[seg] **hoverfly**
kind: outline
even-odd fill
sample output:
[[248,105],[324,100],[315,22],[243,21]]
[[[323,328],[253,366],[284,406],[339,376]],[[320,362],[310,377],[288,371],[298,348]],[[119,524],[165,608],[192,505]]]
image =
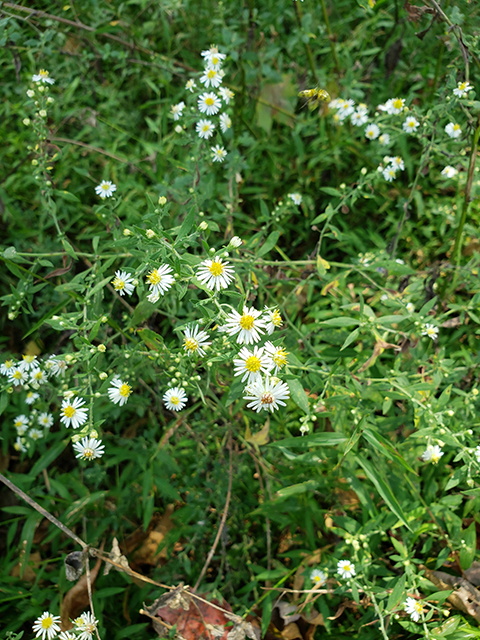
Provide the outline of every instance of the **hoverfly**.
[[298,96],[306,100],[305,104],[308,104],[308,108],[312,111],[319,107],[321,102],[330,101],[330,96],[326,90],[319,88],[319,84],[316,88],[299,91]]

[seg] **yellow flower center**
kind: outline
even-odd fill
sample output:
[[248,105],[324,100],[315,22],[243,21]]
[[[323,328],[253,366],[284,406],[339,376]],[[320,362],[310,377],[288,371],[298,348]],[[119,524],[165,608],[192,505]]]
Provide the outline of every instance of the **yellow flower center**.
[[6,369],[10,369],[13,365],[13,361],[8,360],[6,361],[5,361],[4,365]]
[[12,377],[18,380],[21,380],[22,378],[22,372],[17,370],[13,375]]
[[343,570],[347,572],[351,572],[351,565],[349,564],[345,564],[343,568]]
[[214,55],[211,59],[211,61],[213,65],[217,65],[219,62],[219,58],[215,56]]
[[241,317],[240,321],[240,325],[242,329],[249,331],[253,328],[255,319],[252,315],[245,314]]
[[461,82],[458,88],[462,91],[464,91],[467,85],[467,83],[465,82],[462,83]]
[[210,79],[214,78],[217,74],[216,70],[210,69],[207,74],[207,77]]
[[288,353],[285,349],[279,349],[273,356],[272,358],[275,364],[280,368],[284,366],[287,362],[287,358],[286,357]]
[[35,381],[36,380],[41,380],[43,377],[43,373],[40,371],[39,371],[34,374]]
[[199,345],[198,346],[198,341],[192,338],[184,338],[184,345],[186,350],[192,352],[197,350]]
[[23,422],[18,420],[19,421],[15,421],[14,425],[16,429],[17,428],[23,426],[24,423]]
[[85,448],[83,452],[83,458],[90,459],[94,457],[94,451],[90,448]]
[[278,310],[275,310],[271,315],[271,322],[275,325],[273,326],[278,327],[282,325],[283,323],[281,316]]
[[313,580],[316,584],[317,583],[321,582],[321,577],[319,576],[314,576]]
[[42,620],[41,625],[43,629],[49,629],[53,624],[53,620],[51,616],[48,616]]
[[128,384],[124,383],[120,386],[119,391],[120,395],[124,396],[122,397],[127,397],[129,396],[131,392],[131,388]]
[[157,270],[155,268],[149,275],[148,273],[147,280],[153,285],[159,285],[162,279]]
[[269,392],[264,392],[266,393],[263,393],[260,399],[261,404],[265,405],[269,405],[273,404],[274,400],[274,396]]
[[416,601],[414,605],[414,609],[415,609],[417,613],[421,614],[423,613],[423,609],[422,604],[420,601]]
[[456,131],[460,129],[460,125],[456,124],[455,124],[453,128],[454,131]]
[[437,464],[439,461],[441,457],[441,456],[436,453],[432,453],[431,460],[433,464]]
[[117,277],[115,277],[113,281],[113,285],[115,290],[122,290],[125,286],[125,281]]
[[210,96],[205,99],[205,104],[208,106],[212,106],[214,103],[214,99]]
[[180,403],[178,396],[171,396],[170,401],[170,403],[176,406]]
[[262,364],[260,359],[256,356],[251,356],[246,359],[245,364],[245,368],[249,371],[254,373],[258,372],[261,368]]
[[403,102],[402,104],[402,99],[398,99],[398,98],[393,101],[393,106],[395,109],[399,109],[402,108]]
[[209,131],[210,129],[210,125],[207,124],[203,126],[202,131],[205,133]]
[[217,261],[213,261],[211,265],[208,267],[210,272],[214,277],[218,277],[224,273],[224,267],[221,262]]
[[31,355],[23,355],[23,360],[28,363],[30,364],[34,360],[35,356]]
[[70,405],[66,407],[65,407],[63,411],[64,416],[68,418],[72,418],[75,414],[76,413],[76,409]]
[[110,186],[109,184],[105,184],[101,185],[101,188],[105,190],[105,191],[109,190]]
[[[47,78],[49,74],[49,72],[45,70],[41,69],[39,72],[39,75],[43,78]],[[46,628],[48,628],[47,626]]]

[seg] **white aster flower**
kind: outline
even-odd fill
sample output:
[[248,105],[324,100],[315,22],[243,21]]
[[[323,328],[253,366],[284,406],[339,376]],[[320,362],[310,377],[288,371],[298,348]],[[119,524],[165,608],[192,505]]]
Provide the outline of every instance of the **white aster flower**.
[[209,334],[200,329],[198,324],[193,327],[189,326],[185,329],[183,341],[183,346],[188,355],[198,354],[201,357],[205,355],[205,348],[211,345],[211,341],[209,341]]
[[112,196],[115,191],[117,190],[117,186],[110,181],[101,180],[103,181],[95,187],[96,194],[100,196],[100,198],[104,199]]
[[38,417],[37,420],[38,424],[43,427],[48,429],[49,428],[53,425],[54,421],[53,415],[46,412],[42,412]]
[[288,352],[284,348],[279,346],[275,346],[271,341],[267,341],[264,346],[265,352],[271,360],[273,371],[275,375],[287,364],[287,358]]
[[60,627],[58,623],[60,620],[60,616],[54,616],[47,611],[45,611],[40,617],[35,620],[32,629],[38,639],[39,636],[44,640],[50,640],[56,636],[60,631]]
[[18,369],[25,372],[28,372],[38,368],[39,364],[37,358],[37,356],[33,355],[23,355],[22,360],[18,365]]
[[215,145],[214,147],[211,147],[212,154],[212,158],[213,162],[218,162],[222,163],[225,159],[227,155],[227,152],[224,147],[219,145]]
[[408,313],[414,313],[415,311],[415,307],[413,303],[412,302],[408,302],[406,306],[406,309]]
[[278,309],[269,309],[265,306],[265,314],[266,318],[265,323],[266,321],[265,329],[270,336],[276,328],[280,328],[282,326],[283,322],[281,315]]
[[185,86],[185,89],[193,93],[195,88],[196,88],[196,84],[194,80],[193,79],[189,79],[191,80],[188,80]]
[[104,453],[105,448],[102,444],[102,441],[95,438],[84,437],[80,441],[73,444],[73,448],[76,454],[75,458],[86,460],[93,460],[101,457]]
[[163,400],[167,409],[174,411],[179,411],[185,407],[188,399],[184,389],[180,387],[173,387],[175,388],[168,389],[163,396]]
[[242,240],[241,238],[237,236],[233,236],[230,240],[228,246],[232,248],[237,248],[241,246],[242,244]]
[[17,431],[18,435],[23,435],[28,428],[29,426],[29,419],[23,414],[21,414],[14,419],[14,426]]
[[264,380],[260,379],[249,385],[245,389],[246,394],[243,398],[250,401],[247,405],[247,408],[253,408],[258,414],[261,410],[272,411],[276,410],[281,406],[287,406],[283,400],[288,399],[290,394],[288,386],[277,378],[273,377],[268,377]]
[[68,367],[66,360],[58,358],[55,356],[51,356],[47,361],[45,365],[46,369],[53,375],[56,376],[58,375],[65,376],[65,373]]
[[455,168],[449,165],[448,165],[444,167],[445,168],[441,171],[441,175],[445,176],[447,178],[452,178],[456,176],[458,172],[459,171]]
[[392,182],[394,179],[396,175],[396,171],[394,167],[390,165],[382,171],[384,177],[387,182]]
[[409,134],[413,134],[417,130],[420,125],[420,124],[416,119],[416,118],[412,116],[408,116],[410,117],[407,117],[402,126],[403,130]]
[[362,108],[359,106],[355,112],[351,115],[351,121],[354,126],[361,126],[367,123],[369,119],[366,109]]
[[399,156],[395,157],[391,157],[385,156],[385,161],[389,162],[394,169],[403,171],[405,167],[403,159]]
[[410,616],[413,621],[418,622],[423,613],[423,609],[422,602],[411,597],[407,597],[406,601],[404,603],[405,610]]
[[49,73],[47,70],[41,69],[38,74],[34,74],[32,77],[32,81],[36,83],[40,83],[41,82],[43,83],[54,84],[55,81],[53,79],[49,77]]
[[24,453],[28,451],[29,445],[23,437],[17,436],[16,440],[13,446],[16,451]]
[[218,49],[215,45],[211,45],[210,48],[201,52],[201,57],[205,58],[205,62],[211,64],[218,64],[222,62],[226,58],[226,54],[220,53]]
[[13,384],[15,386],[19,385],[24,384],[28,381],[28,373],[27,373],[16,367],[14,367],[9,370],[8,379],[9,384]]
[[38,393],[31,391],[29,391],[25,399],[25,403],[28,405],[32,405],[40,396]]
[[172,276],[173,270],[168,264],[164,264],[157,268],[152,270],[146,277],[151,293],[148,299],[152,302],[158,301],[160,295],[164,295],[171,287],[175,280],[174,276]]
[[293,202],[294,204],[298,206],[301,205],[302,201],[302,195],[298,193],[292,193],[288,194],[288,196]]
[[6,360],[5,362],[0,365],[0,373],[7,376],[10,375],[11,371],[15,370],[16,366],[16,364],[14,360]]
[[59,640],[76,640],[76,637],[72,632],[68,631],[64,631],[62,632],[61,632],[59,636],[58,635]]
[[204,74],[200,78],[200,82],[207,88],[211,88],[209,87],[215,88],[219,87],[222,82],[222,77],[217,69],[212,66],[205,68]]
[[75,429],[85,423],[87,419],[88,408],[84,408],[85,401],[81,397],[76,397],[72,400],[71,398],[62,401],[61,412],[61,417],[60,421],[67,427],[71,426]]
[[223,262],[221,258],[215,258],[213,259],[208,259],[200,263],[199,267],[196,274],[197,279],[210,290],[220,290],[228,287],[230,283],[234,278],[234,271],[228,262]]
[[368,125],[365,129],[365,137],[368,139],[373,140],[379,137],[380,133],[380,128],[375,124],[373,123]]
[[331,109],[337,109],[345,102],[344,100],[340,98],[335,98],[337,99],[332,100],[328,103],[328,107]]
[[380,144],[384,146],[387,146],[390,142],[390,136],[387,132],[386,134],[381,134],[378,139]]
[[217,97],[215,93],[211,92],[207,92],[200,95],[197,102],[199,111],[209,116],[217,114],[221,107],[221,100]]
[[43,372],[40,368],[36,368],[30,371],[30,381],[33,385],[37,385],[44,384],[48,379],[48,373],[44,371]]
[[439,445],[428,445],[426,450],[422,453],[422,459],[427,462],[431,462],[436,465],[444,454],[444,453]]
[[86,612],[88,613],[83,613],[81,617],[82,623],[76,626],[76,630],[80,633],[77,636],[77,640],[92,640],[95,632],[96,626],[98,622],[90,612]]
[[445,126],[445,131],[448,135],[449,136],[454,139],[458,138],[461,135],[462,131],[460,125],[451,122]]
[[355,565],[349,561],[345,560],[342,560],[337,563],[337,571],[342,579],[346,579],[350,578],[356,575],[355,569]]
[[342,100],[337,109],[337,114],[340,120],[344,120],[354,112],[355,106],[355,102],[351,99],[346,100]]
[[132,387],[118,378],[114,378],[111,383],[110,387],[107,391],[109,398],[114,404],[118,404],[122,407],[127,401],[132,392]]
[[134,282],[134,278],[129,274],[125,271],[116,270],[115,276],[112,282],[113,288],[122,296],[126,294],[131,295],[135,288]]
[[255,346],[252,353],[247,347],[243,347],[240,351],[237,357],[233,360],[234,366],[234,376],[242,376],[241,381],[250,384],[262,378],[262,374],[268,374],[271,368],[272,361],[264,352],[264,348]]
[[469,91],[473,89],[473,86],[468,82],[459,82],[456,88],[454,89],[453,90],[453,94],[458,97],[462,98],[467,96]]
[[237,339],[237,344],[253,344],[260,340],[265,328],[265,321],[261,318],[262,312],[254,309],[253,307],[249,308],[244,305],[242,316],[236,310],[232,310],[227,318],[226,323],[221,329],[231,336],[238,334]]
[[173,121],[178,121],[182,115],[183,109],[185,108],[185,104],[182,100],[179,104],[172,105],[170,112],[173,117]]
[[422,328],[422,335],[430,337],[432,340],[436,340],[438,336],[439,331],[438,327],[436,327],[430,323],[426,323]]
[[40,430],[35,428],[33,428],[28,432],[28,436],[34,440],[37,440],[43,438],[44,434],[43,431]]
[[384,105],[378,105],[378,109],[382,111],[386,111],[388,114],[393,115],[401,113],[403,111],[405,100],[398,98],[393,99],[389,99]]
[[322,571],[318,569],[315,569],[311,571],[310,576],[310,580],[316,585],[321,586],[326,583],[327,578],[326,574]]
[[219,90],[219,94],[227,106],[234,97],[234,92],[229,89],[225,87],[221,87]]
[[230,130],[232,123],[231,118],[226,113],[222,113],[219,118],[220,124],[220,128],[223,133],[226,133],[229,128]]
[[215,126],[210,120],[202,119],[196,125],[196,130],[200,138],[209,139],[213,134]]

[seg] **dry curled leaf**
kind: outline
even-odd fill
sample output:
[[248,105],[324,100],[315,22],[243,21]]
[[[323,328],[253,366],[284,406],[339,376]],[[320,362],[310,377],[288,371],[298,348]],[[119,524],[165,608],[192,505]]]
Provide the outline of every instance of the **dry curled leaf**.
[[[114,537],[112,544],[112,551],[106,555],[114,562],[120,565],[125,569],[129,569],[128,559],[123,555],[122,555],[120,550],[118,540]],[[113,565],[106,563],[104,570],[103,575],[108,575],[113,567]],[[120,568],[115,567],[116,571],[120,571]]]
[[64,560],[65,570],[67,580],[72,581],[78,580],[81,576],[83,572],[85,565],[85,554],[80,551],[76,551],[67,555]]
[[[89,605],[87,578],[85,573],[80,579],[66,594],[61,605],[61,630],[64,631],[73,628],[71,620],[77,618]],[[90,580],[92,587],[100,569],[102,560],[98,559],[94,567],[90,572]]]
[[447,598],[450,603],[456,608],[472,616],[478,622],[480,622],[480,591],[467,580],[464,578],[439,571],[434,571],[424,568],[426,577],[440,590],[454,590]]

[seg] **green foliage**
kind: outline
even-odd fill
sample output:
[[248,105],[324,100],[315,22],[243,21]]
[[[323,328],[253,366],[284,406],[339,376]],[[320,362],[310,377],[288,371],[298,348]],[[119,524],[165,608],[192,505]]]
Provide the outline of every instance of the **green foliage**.
[[[472,79],[478,71],[478,6],[461,0],[431,17],[430,1],[416,6],[380,1],[224,3],[168,0],[100,3],[86,0],[80,5],[28,4],[3,3],[0,18],[2,53],[0,239],[3,363],[25,361],[19,378],[1,375],[2,471],[16,486],[90,546],[110,552],[115,538],[133,570],[165,585],[201,583],[198,592],[227,601],[237,614],[257,616],[263,634],[279,622],[275,609],[278,594],[316,619],[315,638],[477,638],[477,621],[436,582],[435,571],[471,577],[476,568],[480,457],[478,436],[480,301],[476,148],[480,132],[479,107]],[[18,640],[45,610],[57,616],[69,588],[62,561],[79,546],[57,526],[5,488],[1,502],[2,574],[0,605],[5,639]],[[101,639],[152,638],[150,621],[138,611],[161,595],[163,589],[114,570],[96,577],[93,599]],[[283,381],[262,395],[263,407],[281,389],[279,406],[270,412],[248,406],[258,395],[234,369],[242,347],[266,346],[279,359],[261,365]],[[220,100],[223,119],[198,112],[203,76],[203,52],[214,42],[225,55],[223,84],[235,97]],[[258,323],[253,309],[272,321],[271,335],[260,322],[260,335],[244,346],[229,326],[243,314]],[[230,264],[226,285],[213,290],[200,270],[207,259]],[[332,101],[306,105],[298,93],[316,87],[329,92]],[[206,333],[205,354],[188,346],[194,325]],[[203,140],[195,129],[200,118],[215,123],[212,137]],[[76,397],[78,423],[70,424],[69,410]],[[56,83],[31,78],[46,69]],[[342,575],[340,561],[352,562],[355,571]],[[325,573],[325,584],[314,582],[314,568]],[[408,609],[409,598],[421,605],[416,617]],[[472,88],[459,96],[458,87],[470,78]]]

